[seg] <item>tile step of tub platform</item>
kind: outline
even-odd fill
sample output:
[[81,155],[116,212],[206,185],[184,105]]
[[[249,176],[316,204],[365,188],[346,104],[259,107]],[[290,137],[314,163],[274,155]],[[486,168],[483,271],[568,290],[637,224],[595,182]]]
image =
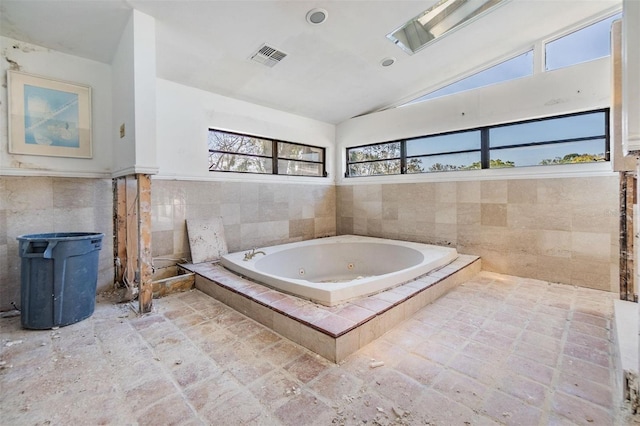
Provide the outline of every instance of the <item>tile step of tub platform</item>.
[[481,260],[478,256],[460,255],[454,262],[404,284],[376,294],[329,307],[277,291],[240,276],[215,263],[181,264],[180,268],[196,274],[195,281],[196,288],[291,340],[335,363],[340,363],[348,356],[384,334],[401,322],[412,317],[416,312],[460,284],[470,279],[481,271]]

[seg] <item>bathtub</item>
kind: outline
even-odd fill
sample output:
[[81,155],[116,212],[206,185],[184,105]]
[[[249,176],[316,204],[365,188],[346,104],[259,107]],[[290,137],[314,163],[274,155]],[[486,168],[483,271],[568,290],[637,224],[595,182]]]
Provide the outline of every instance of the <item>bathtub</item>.
[[343,235],[256,249],[252,257],[244,260],[251,251],[238,252],[223,256],[220,261],[224,267],[275,289],[328,306],[332,306],[357,298],[374,294],[397,286],[450,263],[457,257],[457,251],[452,248],[416,243],[352,235]]

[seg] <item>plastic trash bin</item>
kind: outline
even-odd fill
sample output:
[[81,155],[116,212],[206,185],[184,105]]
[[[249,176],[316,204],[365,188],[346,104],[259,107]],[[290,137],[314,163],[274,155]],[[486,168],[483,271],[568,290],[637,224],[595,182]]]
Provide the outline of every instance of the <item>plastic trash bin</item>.
[[21,327],[32,329],[45,329],[72,324],[87,318],[93,314],[95,306],[99,254],[104,233],[49,233],[24,235],[17,237],[21,262]]

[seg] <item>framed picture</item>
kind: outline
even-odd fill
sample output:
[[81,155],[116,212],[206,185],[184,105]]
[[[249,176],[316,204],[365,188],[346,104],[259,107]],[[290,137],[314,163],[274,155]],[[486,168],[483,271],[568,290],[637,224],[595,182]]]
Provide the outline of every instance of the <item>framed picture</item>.
[[9,152],[15,154],[37,155],[82,158],[92,158],[91,121],[91,87],[9,70],[7,71],[9,111],[8,129],[9,133]]

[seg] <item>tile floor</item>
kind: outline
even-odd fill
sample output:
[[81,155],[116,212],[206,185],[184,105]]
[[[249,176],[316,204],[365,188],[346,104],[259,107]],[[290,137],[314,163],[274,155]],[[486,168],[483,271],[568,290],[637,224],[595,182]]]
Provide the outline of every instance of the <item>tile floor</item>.
[[[92,318],[56,330],[32,331],[20,329],[19,318],[0,319],[0,424],[12,425],[138,424],[143,425],[340,425],[345,424],[468,425],[617,425],[637,422],[624,414],[613,388],[610,330],[614,294],[483,272],[426,307],[392,330],[336,366],[196,290],[155,300],[155,312],[138,318],[129,306],[100,301]],[[379,360],[385,365],[372,368]]]
[[393,328],[454,287],[478,274],[482,268],[478,256],[460,255],[456,260],[441,268],[432,271],[413,280],[367,297],[363,297],[329,307],[272,289],[236,274],[216,263],[184,264],[181,268],[195,273],[195,288],[211,296],[292,341],[334,362],[339,362]]

